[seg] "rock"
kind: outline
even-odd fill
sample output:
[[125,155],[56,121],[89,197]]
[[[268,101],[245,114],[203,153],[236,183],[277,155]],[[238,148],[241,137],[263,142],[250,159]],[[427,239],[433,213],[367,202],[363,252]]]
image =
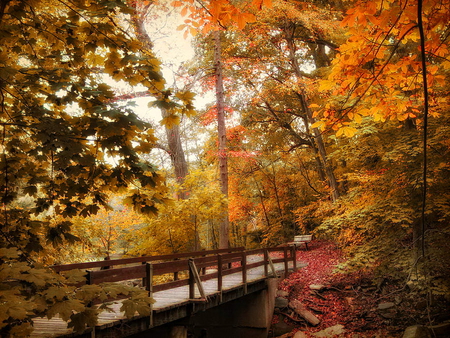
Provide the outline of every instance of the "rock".
[[395,303],[391,302],[384,302],[386,303],[381,303],[379,304],[377,309],[381,311],[389,309],[395,307]]
[[420,325],[415,325],[413,326],[407,327],[404,333],[402,338],[431,338],[431,334],[429,330],[425,327]]
[[277,338],[291,338],[292,334],[291,333],[288,333],[284,334],[280,336],[276,337]]
[[323,330],[313,334],[313,337],[322,338],[328,338],[335,337],[341,335],[345,333],[345,329],[343,325],[338,324],[331,327],[329,327]]
[[312,284],[310,286],[309,284],[309,288],[312,290],[319,291],[321,291],[326,288],[324,285],[320,284]]
[[282,290],[277,290],[277,294],[276,292],[277,297],[282,297],[287,298],[289,296],[289,292]]
[[317,326],[320,322],[320,320],[305,307],[302,303],[297,300],[291,300],[293,301],[289,302],[289,307],[293,310],[300,316],[313,326]]
[[308,336],[305,332],[301,331],[297,331],[292,338],[308,338]]
[[380,316],[386,319],[392,319],[396,317],[397,315],[397,311],[395,307],[395,303],[391,302],[386,302],[384,303],[380,303],[377,308],[378,312]]
[[284,308],[288,306],[289,302],[286,298],[278,297],[275,300],[275,308]]

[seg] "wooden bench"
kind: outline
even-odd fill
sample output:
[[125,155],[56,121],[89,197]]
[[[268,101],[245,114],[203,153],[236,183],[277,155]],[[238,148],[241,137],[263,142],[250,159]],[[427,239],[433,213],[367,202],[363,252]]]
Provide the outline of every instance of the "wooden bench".
[[308,251],[308,243],[311,242],[312,238],[312,235],[296,235],[298,236],[294,236],[294,240],[295,241],[287,243],[291,246],[294,246],[295,248],[295,249],[299,246],[303,245],[303,243]]

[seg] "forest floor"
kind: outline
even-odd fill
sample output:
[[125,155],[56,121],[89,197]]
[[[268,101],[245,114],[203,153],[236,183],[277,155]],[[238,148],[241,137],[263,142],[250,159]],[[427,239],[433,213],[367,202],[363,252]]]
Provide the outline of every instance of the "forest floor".
[[[270,337],[311,337],[394,338],[401,337],[405,328],[410,325],[416,324],[422,320],[426,323],[429,316],[429,310],[416,298],[411,298],[400,284],[385,279],[380,283],[376,284],[369,274],[358,273],[346,274],[334,273],[336,265],[344,261],[342,253],[334,243],[323,241],[314,241],[309,245],[310,250],[301,249],[297,251],[297,258],[299,262],[309,265],[293,273],[279,284],[279,296],[284,297],[286,306],[277,307],[274,316]],[[299,301],[305,309],[321,322],[315,326],[298,316],[287,303],[292,304],[293,299]],[[335,336],[329,332],[334,329],[339,334]],[[303,332],[296,335],[297,330]]]

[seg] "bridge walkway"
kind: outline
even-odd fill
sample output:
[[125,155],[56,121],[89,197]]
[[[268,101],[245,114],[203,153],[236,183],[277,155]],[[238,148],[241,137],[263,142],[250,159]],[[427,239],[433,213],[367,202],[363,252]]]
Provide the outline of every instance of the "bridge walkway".
[[[289,250],[290,256],[286,253],[289,252],[284,248],[284,258],[270,259],[268,252],[264,255],[259,252],[255,254],[245,255],[244,268],[235,268],[230,270],[239,270],[229,274],[225,272],[219,277],[216,269],[207,270],[196,284],[201,284],[201,288],[197,285],[192,288],[192,283],[164,290],[152,292],[151,295],[155,301],[152,308],[152,316],[144,318],[136,313],[135,317],[127,319],[120,310],[122,303],[121,299],[116,301],[111,306],[112,312],[104,311],[99,314],[98,323],[94,329],[89,328],[82,334],[76,334],[66,327],[68,323],[57,317],[51,319],[43,318],[34,318],[34,330],[30,337],[36,338],[41,337],[82,337],[103,336],[98,334],[109,328],[121,328],[122,332],[119,336],[126,336],[125,331],[133,334],[158,325],[162,325],[184,317],[193,311],[205,310],[211,307],[216,306],[223,302],[236,299],[252,291],[260,290],[265,287],[266,278],[285,276],[289,272],[303,265],[296,262],[295,250]],[[241,257],[243,251],[239,251],[239,255],[228,253],[230,257],[235,257],[222,262],[237,262],[236,257]],[[214,278],[206,278],[209,274]],[[201,252],[202,256],[205,257],[205,252]],[[124,326],[130,328],[124,331]],[[98,333],[93,335],[92,331]],[[249,269],[245,268],[248,264]],[[176,261],[178,265],[180,261]]]

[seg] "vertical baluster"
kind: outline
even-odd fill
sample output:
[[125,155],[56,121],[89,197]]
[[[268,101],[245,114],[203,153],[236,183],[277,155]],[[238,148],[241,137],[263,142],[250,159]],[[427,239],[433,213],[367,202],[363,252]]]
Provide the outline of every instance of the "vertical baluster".
[[297,270],[296,255],[296,251],[295,247],[291,247],[290,250],[291,248],[291,255],[293,262],[293,271],[296,271]]
[[[145,280],[146,282],[145,287],[148,292],[148,297],[153,297],[153,265],[150,263],[146,263],[146,275]],[[153,327],[153,304],[150,304],[150,311],[148,327],[150,328]]]
[[264,257],[264,273],[267,278],[268,276],[268,263],[269,265],[268,258],[268,251],[265,247],[265,249],[263,249]]
[[[195,281],[194,272],[192,271],[192,267],[190,263],[189,266],[189,299],[194,299],[195,297]],[[193,260],[194,259],[190,258],[189,261]]]
[[288,259],[287,250],[287,246],[285,246],[283,247],[284,259],[285,274],[285,278],[289,277],[288,276]]
[[242,282],[244,285],[244,294],[247,294],[247,255],[245,251],[243,251],[242,254],[241,262],[242,270]]
[[223,261],[222,254],[218,254],[217,257],[217,262],[218,278],[218,291],[221,292],[222,292],[222,286],[223,268]]

